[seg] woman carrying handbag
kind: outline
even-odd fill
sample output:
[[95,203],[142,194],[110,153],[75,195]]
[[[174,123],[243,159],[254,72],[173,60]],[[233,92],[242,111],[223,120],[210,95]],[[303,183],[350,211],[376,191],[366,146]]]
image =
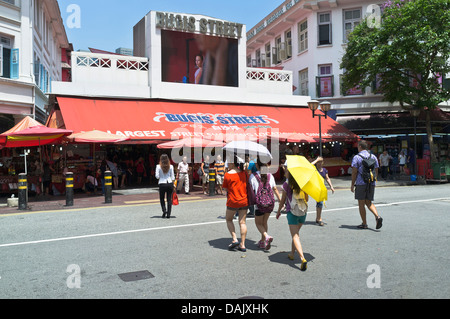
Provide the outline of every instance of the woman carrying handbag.
[[[169,158],[167,154],[162,154],[160,158],[160,162],[157,166],[155,172],[155,176],[159,181],[158,186],[159,184],[160,201],[163,213],[162,218],[170,218],[172,207],[173,196],[174,188],[174,183],[175,179],[173,166],[170,163]],[[165,198],[167,195],[167,208],[166,210]]]

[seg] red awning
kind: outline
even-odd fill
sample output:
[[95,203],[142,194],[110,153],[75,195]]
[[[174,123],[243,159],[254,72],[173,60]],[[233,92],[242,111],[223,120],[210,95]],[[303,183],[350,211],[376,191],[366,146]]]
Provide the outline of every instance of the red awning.
[[[57,122],[59,128],[63,127],[72,130],[76,133],[95,129],[131,138],[135,143],[158,143],[162,140],[174,140],[189,137],[202,137],[218,140],[242,139],[249,138],[284,137],[301,133],[310,138],[314,139],[319,137],[319,118],[312,118],[311,110],[303,108],[245,105],[216,104],[158,100],[125,100],[57,97],[64,125],[60,123],[60,118],[56,121],[49,120],[48,125],[52,127]],[[359,137],[331,118],[322,119],[322,135],[324,140],[347,141],[356,141]],[[56,111],[52,116],[60,116]]]

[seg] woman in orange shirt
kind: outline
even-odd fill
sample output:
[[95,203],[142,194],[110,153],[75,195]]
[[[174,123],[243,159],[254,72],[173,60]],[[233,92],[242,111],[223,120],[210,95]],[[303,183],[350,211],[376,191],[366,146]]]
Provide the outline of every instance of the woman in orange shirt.
[[[232,242],[229,246],[229,250],[234,250],[237,246],[237,249],[244,252],[246,251],[245,244],[246,235],[247,233],[246,218],[248,206],[247,193],[247,174],[243,169],[243,165],[237,157],[234,157],[234,163],[228,163],[230,170],[224,175],[223,188],[227,190],[227,199],[226,220],[228,229],[232,237]],[[237,239],[233,219],[236,212],[238,212],[241,238],[241,244]]]

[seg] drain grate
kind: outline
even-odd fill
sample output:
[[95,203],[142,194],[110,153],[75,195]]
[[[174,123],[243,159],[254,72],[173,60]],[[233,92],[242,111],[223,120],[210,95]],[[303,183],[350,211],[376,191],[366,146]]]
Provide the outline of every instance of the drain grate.
[[140,271],[127,273],[119,274],[120,279],[124,281],[125,282],[130,282],[144,280],[150,279],[155,277],[154,275],[149,272],[150,271],[144,270],[146,271]]

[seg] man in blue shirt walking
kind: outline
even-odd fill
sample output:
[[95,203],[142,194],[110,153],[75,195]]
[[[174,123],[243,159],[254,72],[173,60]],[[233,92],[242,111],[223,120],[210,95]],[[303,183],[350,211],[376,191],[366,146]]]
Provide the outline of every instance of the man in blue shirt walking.
[[363,163],[364,159],[374,159],[375,163],[375,180],[378,173],[379,164],[376,157],[368,151],[368,145],[366,141],[362,140],[358,143],[358,149],[359,153],[355,155],[352,161],[352,176],[351,191],[355,194],[355,198],[358,202],[360,215],[362,220],[362,224],[358,226],[358,228],[367,229],[366,211],[365,207],[366,205],[375,217],[376,221],[376,229],[381,229],[383,219],[379,215],[375,206],[373,203],[375,190],[375,182],[370,183],[366,183],[363,178],[363,169],[364,171]]

